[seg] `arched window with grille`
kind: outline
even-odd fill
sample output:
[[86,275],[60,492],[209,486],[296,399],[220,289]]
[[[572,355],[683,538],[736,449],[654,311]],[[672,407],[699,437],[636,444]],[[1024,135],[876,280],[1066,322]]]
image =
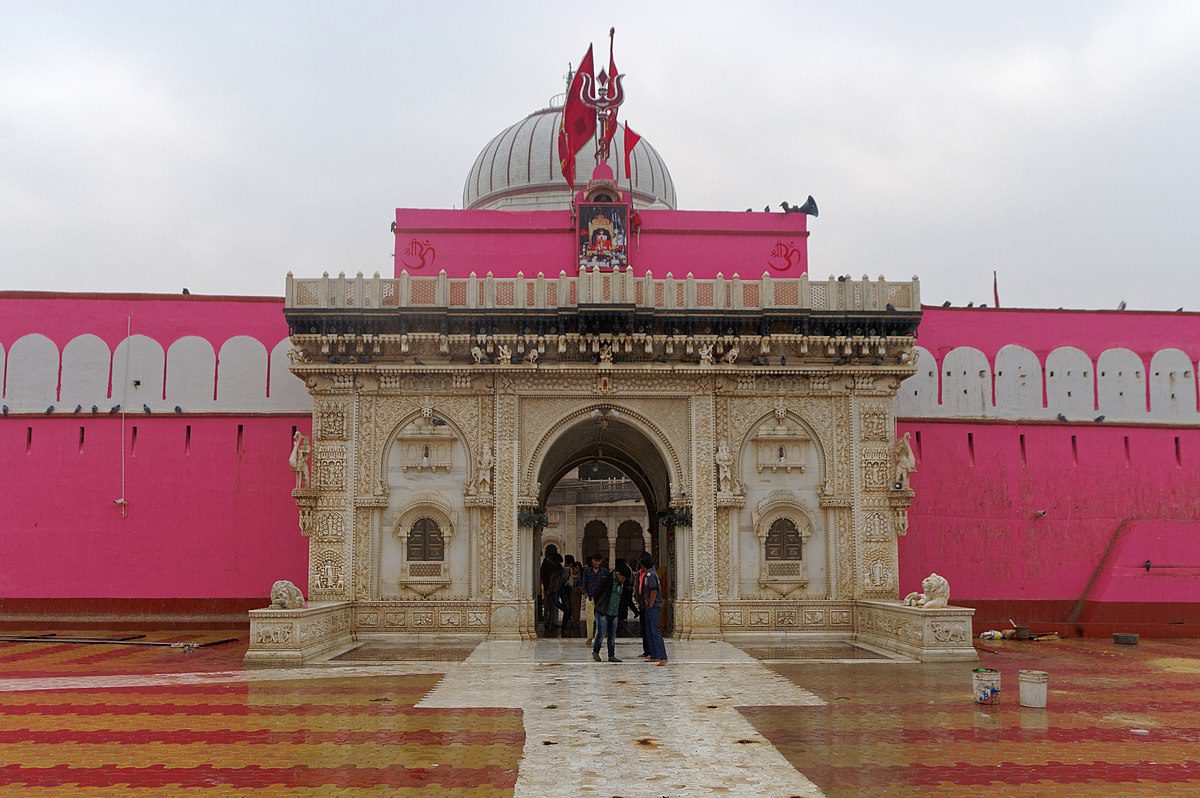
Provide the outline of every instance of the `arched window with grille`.
[[412,562],[444,561],[444,540],[442,532],[437,523],[428,517],[424,517],[417,520],[413,525],[408,536],[407,545],[407,560]]
[[803,542],[802,537],[795,523],[789,518],[781,517],[772,522],[765,540],[765,556],[767,560],[797,561],[802,559]]

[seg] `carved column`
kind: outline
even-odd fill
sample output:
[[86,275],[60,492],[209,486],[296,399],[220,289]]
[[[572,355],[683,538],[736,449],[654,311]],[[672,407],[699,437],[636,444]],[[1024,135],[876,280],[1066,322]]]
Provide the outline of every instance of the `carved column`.
[[522,616],[520,604],[521,591],[525,586],[519,584],[519,566],[517,559],[519,549],[517,518],[520,489],[518,483],[518,402],[511,377],[502,377],[497,380],[497,388],[494,398],[494,438],[496,447],[494,489],[495,508],[493,518],[494,537],[492,609],[491,614],[491,637],[495,639],[522,639]]
[[351,503],[353,450],[349,433],[352,423],[353,377],[348,375],[322,376],[316,378],[326,390],[314,390],[312,471],[313,489],[317,490],[315,532],[310,539],[308,597],[310,601],[350,600],[354,594],[351,574],[352,548],[346,531],[354,528],[355,517]]
[[856,449],[860,462],[858,470],[859,490],[855,510],[859,546],[858,571],[856,598],[894,600],[898,597],[898,569],[896,535],[893,530],[892,483],[895,469],[892,445],[894,430],[890,393],[875,389],[873,381],[863,377],[856,381],[856,389],[852,399],[856,436]]
[[692,478],[691,494],[692,523],[690,527],[676,527],[676,536],[689,533],[692,541],[690,563],[691,573],[687,583],[691,587],[680,603],[678,634],[686,638],[715,638],[720,636],[716,539],[717,517],[715,502],[716,407],[712,379],[705,379],[692,402]]

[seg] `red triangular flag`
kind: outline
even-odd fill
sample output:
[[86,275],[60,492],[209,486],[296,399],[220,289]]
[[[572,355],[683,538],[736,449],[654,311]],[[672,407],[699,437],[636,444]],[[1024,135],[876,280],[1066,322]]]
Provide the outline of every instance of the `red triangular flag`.
[[573,189],[574,185],[574,163],[576,154],[588,143],[595,134],[596,124],[595,111],[584,104],[582,98],[584,75],[588,76],[590,82],[594,82],[593,69],[593,51],[590,45],[588,50],[573,78],[567,93],[566,100],[562,114],[559,141],[560,170]]
[[624,137],[624,159],[626,174],[630,182],[632,188],[632,173],[630,156],[632,151],[641,140],[641,136],[638,134],[626,123]]

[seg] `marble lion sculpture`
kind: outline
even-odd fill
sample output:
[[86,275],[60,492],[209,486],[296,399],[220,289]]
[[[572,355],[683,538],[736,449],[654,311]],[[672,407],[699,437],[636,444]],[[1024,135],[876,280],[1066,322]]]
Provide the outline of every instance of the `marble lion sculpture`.
[[270,592],[271,608],[296,609],[301,607],[304,602],[304,598],[299,588],[287,580],[279,580],[274,583]]
[[950,593],[949,584],[945,578],[935,573],[932,573],[922,581],[922,593],[913,592],[907,595],[903,601],[907,605],[931,609],[944,608],[948,606]]

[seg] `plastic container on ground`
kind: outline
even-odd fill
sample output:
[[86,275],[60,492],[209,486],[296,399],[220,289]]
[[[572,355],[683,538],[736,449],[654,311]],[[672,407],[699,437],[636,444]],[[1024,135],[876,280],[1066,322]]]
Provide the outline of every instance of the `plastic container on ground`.
[[977,668],[972,671],[972,678],[974,698],[976,703],[990,705],[1000,703],[1001,676],[998,670],[986,668]]
[[1047,694],[1048,676],[1046,672],[1033,670],[1021,670],[1019,677],[1019,702],[1022,707],[1037,708],[1046,708]]

